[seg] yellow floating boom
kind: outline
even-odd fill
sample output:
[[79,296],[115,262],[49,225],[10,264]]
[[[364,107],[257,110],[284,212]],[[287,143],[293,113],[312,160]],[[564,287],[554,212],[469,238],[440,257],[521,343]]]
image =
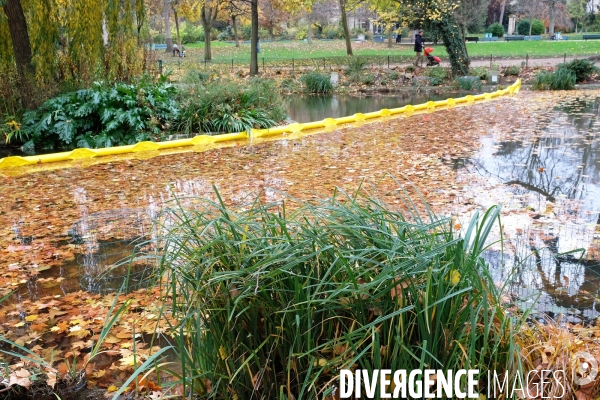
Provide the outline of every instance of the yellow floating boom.
[[440,101],[431,101],[417,105],[409,105],[393,109],[383,109],[379,111],[367,113],[358,113],[351,116],[336,118],[329,118],[319,121],[304,123],[294,123],[284,126],[265,129],[255,129],[249,131],[219,135],[199,135],[192,138],[161,142],[152,142],[146,141],[131,145],[96,149],[80,148],[70,151],[50,154],[29,156],[12,156],[0,159],[0,168],[7,168],[64,161],[87,159],[97,157],[162,150],[190,146],[206,145],[221,142],[280,135],[321,128],[327,128],[349,123],[353,123],[386,116],[404,114],[409,116],[416,112],[432,112],[438,109],[452,107],[461,103],[470,104],[478,101],[487,100],[506,95],[511,95],[519,92],[522,80],[518,79],[514,84],[505,89],[477,95],[469,95],[459,98]]

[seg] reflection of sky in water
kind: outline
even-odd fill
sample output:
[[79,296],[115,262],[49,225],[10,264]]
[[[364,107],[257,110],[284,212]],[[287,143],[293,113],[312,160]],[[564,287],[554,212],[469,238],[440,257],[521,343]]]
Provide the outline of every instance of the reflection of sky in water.
[[[597,248],[600,244],[600,232],[598,228],[600,205],[600,130],[599,103],[579,101],[565,107],[546,111],[534,127],[525,126],[512,132],[495,132],[481,139],[482,148],[468,164],[467,169],[482,176],[485,188],[473,185],[472,189],[477,203],[484,206],[502,203],[505,215],[502,220],[508,239],[503,260],[500,252],[489,253],[488,257],[495,270],[495,279],[503,282],[511,279],[515,284],[511,292],[516,303],[525,307],[540,295],[538,309],[554,315],[558,313],[583,315],[588,318],[598,318],[600,307],[596,307],[600,283]],[[578,248],[587,249],[585,265],[564,257],[557,260],[555,255]],[[531,218],[524,217],[527,212]]]

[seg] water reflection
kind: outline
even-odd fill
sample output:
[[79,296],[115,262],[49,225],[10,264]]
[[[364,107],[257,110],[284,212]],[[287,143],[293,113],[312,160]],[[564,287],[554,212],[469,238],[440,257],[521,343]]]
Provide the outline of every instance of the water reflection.
[[[599,105],[597,101],[577,99],[564,106],[547,111],[537,123],[505,133],[496,132],[491,136],[482,139],[482,148],[466,167],[469,171],[478,173],[489,182],[489,190],[475,189],[480,204],[497,202],[504,203],[504,209],[509,215],[503,218],[504,229],[507,234],[509,251],[504,254],[492,254],[488,256],[499,281],[509,281],[512,285],[510,289],[513,300],[524,309],[539,295],[537,309],[555,316],[560,313],[569,315],[570,320],[592,319],[600,316],[597,300],[600,296],[600,264],[598,260],[600,244],[600,150],[598,133],[600,129]],[[559,254],[583,248],[586,252],[580,260],[581,253],[564,256]],[[524,210],[532,218],[528,221],[521,216]],[[520,216],[510,216],[511,211],[521,212]]]
[[336,118],[353,115],[356,113],[363,113],[377,111],[386,108],[390,109],[404,106],[410,104],[420,104],[431,100],[435,101],[460,96],[455,93],[397,93],[393,95],[366,96],[336,95],[325,96],[311,95],[296,95],[291,98],[288,110],[288,114],[292,120],[303,123],[322,120],[326,118]]

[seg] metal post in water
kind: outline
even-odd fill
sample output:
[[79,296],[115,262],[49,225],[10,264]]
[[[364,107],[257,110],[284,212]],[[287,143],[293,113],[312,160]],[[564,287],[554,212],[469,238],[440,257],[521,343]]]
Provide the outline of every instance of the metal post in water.
[[566,52],[564,55],[564,63],[566,63]]
[[490,54],[490,68],[492,68],[493,58],[493,54]]
[[162,74],[163,70],[163,60],[159,59],[158,61],[159,73]]
[[528,68],[528,57],[529,59],[528,54],[527,52],[526,59],[526,68]]

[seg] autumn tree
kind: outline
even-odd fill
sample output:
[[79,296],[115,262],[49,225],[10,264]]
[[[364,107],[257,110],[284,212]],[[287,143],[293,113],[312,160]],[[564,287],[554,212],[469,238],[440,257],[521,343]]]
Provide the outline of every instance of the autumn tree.
[[376,2],[372,4],[373,9],[376,10],[378,16],[376,20],[378,23],[384,26],[388,35],[388,47],[390,48],[393,46],[392,41],[393,32],[396,26],[400,19],[400,5],[398,2],[389,0],[376,0]]
[[[0,17],[0,35],[4,36],[3,32],[8,32],[13,46],[0,46],[0,60],[14,60],[15,69],[21,72],[27,70],[34,72],[38,82],[49,81],[56,79],[71,80],[75,83],[90,82],[98,77],[121,80],[130,78],[139,74],[144,61],[143,50],[139,47],[141,28],[145,19],[143,5],[136,1],[108,0],[101,2],[82,0],[41,0],[22,2],[18,0],[2,0],[2,17]],[[63,52],[56,52],[56,45],[60,41]]]
[[229,0],[223,5],[223,9],[225,13],[229,18],[232,24],[233,33],[234,33],[235,46],[238,47],[240,43],[238,29],[238,21],[245,16],[249,15],[248,3],[242,1],[236,0]]
[[344,33],[346,47],[346,51],[348,56],[352,56],[353,54],[350,37],[350,32],[348,24],[347,16],[347,12],[348,0],[339,0],[340,13],[342,26]]
[[222,6],[225,2],[217,0],[204,0],[201,9],[201,14],[200,18],[204,31],[205,35],[204,50],[204,61],[212,61],[211,42],[211,33],[213,25]]
[[556,21],[557,17],[557,13],[564,14],[565,8],[565,0],[544,0],[545,5],[547,6],[548,14],[548,32],[550,35],[554,35]]
[[569,0],[567,3],[567,9],[570,16],[574,21],[575,27],[575,33],[577,33],[578,25],[581,22],[585,15],[585,8],[587,3],[586,0]]
[[260,26],[265,27],[268,31],[271,38],[274,38],[275,30],[279,28],[284,23],[286,23],[289,18],[289,13],[285,11],[284,4],[278,0],[259,0],[259,20]]

